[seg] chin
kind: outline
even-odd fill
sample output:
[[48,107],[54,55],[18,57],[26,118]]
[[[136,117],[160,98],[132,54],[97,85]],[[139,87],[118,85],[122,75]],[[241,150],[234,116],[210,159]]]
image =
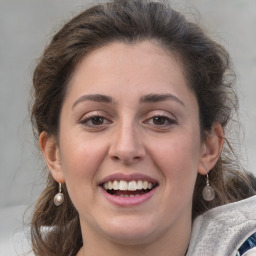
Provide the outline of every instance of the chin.
[[137,220],[132,221],[133,217],[128,217],[128,221],[127,218],[122,220],[121,219],[118,221],[116,220],[108,226],[107,230],[103,231],[110,239],[111,240],[120,244],[127,245],[139,245],[151,242],[156,239],[156,229],[157,228],[152,225],[153,221],[149,222],[148,221],[144,219]]

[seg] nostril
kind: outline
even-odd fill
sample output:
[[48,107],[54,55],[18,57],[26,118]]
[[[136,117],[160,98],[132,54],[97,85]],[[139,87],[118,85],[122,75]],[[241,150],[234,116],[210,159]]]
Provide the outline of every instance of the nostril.
[[111,158],[116,161],[120,160],[121,159],[117,156],[112,156]]
[[129,164],[131,163],[140,161],[143,157],[138,154],[131,154],[133,153],[129,154],[127,153],[125,154],[114,154],[110,155],[110,158],[114,161],[119,161],[125,164]]

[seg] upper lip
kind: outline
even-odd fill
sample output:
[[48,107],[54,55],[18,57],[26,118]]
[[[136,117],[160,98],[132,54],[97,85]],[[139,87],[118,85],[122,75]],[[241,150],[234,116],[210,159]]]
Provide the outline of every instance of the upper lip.
[[118,181],[123,180],[128,182],[131,181],[135,180],[135,181],[139,180],[146,181],[150,182],[154,184],[158,184],[159,182],[155,179],[149,176],[139,173],[128,174],[120,173],[116,173],[105,177],[104,179],[100,181],[99,185],[101,185],[109,181],[113,181],[117,180]]

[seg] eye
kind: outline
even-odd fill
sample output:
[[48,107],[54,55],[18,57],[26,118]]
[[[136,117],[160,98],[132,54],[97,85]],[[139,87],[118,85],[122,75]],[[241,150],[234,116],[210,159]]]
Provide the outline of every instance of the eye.
[[99,116],[93,116],[95,117],[91,117],[87,122],[91,122],[91,124],[96,125],[100,125],[104,124],[104,120],[105,121],[103,117]]
[[93,127],[102,126],[106,124],[110,124],[112,122],[110,121],[104,117],[99,115],[89,115],[91,116],[87,116],[80,122],[84,125],[89,127]]
[[160,115],[155,115],[157,116],[153,116],[145,122],[151,125],[160,126],[168,126],[176,123],[176,121],[175,120],[170,118],[166,116]]
[[169,119],[165,118],[167,117],[161,116],[156,116],[152,118],[152,122],[157,125],[163,125],[167,123],[169,123]]

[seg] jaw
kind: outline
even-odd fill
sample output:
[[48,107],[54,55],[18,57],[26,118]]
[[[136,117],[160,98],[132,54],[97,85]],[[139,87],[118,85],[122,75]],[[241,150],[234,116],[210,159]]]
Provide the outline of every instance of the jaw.
[[[148,214],[135,212],[134,210],[126,214],[120,214],[110,219],[107,225],[101,225],[102,231],[103,232],[99,237],[99,233],[92,237],[88,237],[89,231],[87,226],[84,230],[87,231],[84,235],[86,244],[96,243],[94,249],[97,248],[97,251],[93,250],[92,255],[132,256],[147,255],[167,255],[171,250],[173,255],[185,255],[185,249],[184,253],[175,253],[176,249],[181,250],[181,246],[187,248],[190,234],[189,228],[191,225],[186,221],[184,221],[186,227],[180,228],[175,224],[170,229],[170,223],[166,222],[166,226],[164,228],[156,224],[156,220],[152,211],[148,209]],[[180,243],[186,244],[182,246]],[[101,249],[104,248],[104,251]]]

